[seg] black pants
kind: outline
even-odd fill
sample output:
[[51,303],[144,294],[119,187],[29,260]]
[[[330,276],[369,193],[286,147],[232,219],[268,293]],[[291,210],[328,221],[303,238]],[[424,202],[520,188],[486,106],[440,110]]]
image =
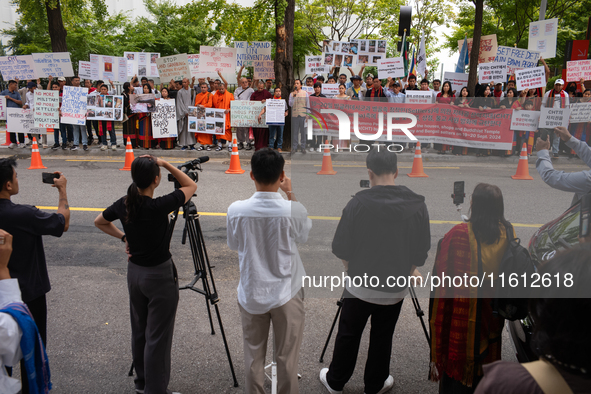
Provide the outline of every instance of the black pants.
[[25,302],[37,326],[42,340],[44,345],[46,345],[47,333],[47,311],[46,296],[44,295],[28,302]]
[[[374,394],[380,391],[389,375],[390,360],[394,330],[400,313],[403,301],[393,305],[379,305],[370,303],[354,298],[344,298],[332,360],[327,375],[327,381],[333,390],[341,391],[353,374],[359,349],[361,339],[367,320],[371,316],[370,342],[364,376],[365,393]],[[345,297],[352,297],[347,291]]]
[[478,384],[482,378],[482,376],[474,376],[473,384],[472,387],[465,386],[461,382],[457,381],[449,376],[444,372],[442,378],[440,382],[439,391],[440,394],[470,394],[474,393],[476,389]]
[[10,133],[10,142],[13,143],[17,143],[17,136],[18,138],[18,143],[24,143],[25,141],[25,137],[24,133],[14,133],[9,131]]

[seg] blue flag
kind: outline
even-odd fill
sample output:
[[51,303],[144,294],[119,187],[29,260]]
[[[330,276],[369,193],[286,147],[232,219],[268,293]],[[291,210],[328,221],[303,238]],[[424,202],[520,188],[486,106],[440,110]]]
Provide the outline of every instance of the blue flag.
[[469,65],[469,61],[468,46],[467,37],[465,37],[460,53],[455,72],[458,73],[465,73],[465,68],[468,63]]

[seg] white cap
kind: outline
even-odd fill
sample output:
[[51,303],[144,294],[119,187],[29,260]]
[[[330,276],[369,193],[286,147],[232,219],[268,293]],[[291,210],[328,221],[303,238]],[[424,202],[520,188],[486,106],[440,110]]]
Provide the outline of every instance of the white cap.
[[558,79],[555,81],[555,85],[558,84],[564,85],[564,80],[562,79]]

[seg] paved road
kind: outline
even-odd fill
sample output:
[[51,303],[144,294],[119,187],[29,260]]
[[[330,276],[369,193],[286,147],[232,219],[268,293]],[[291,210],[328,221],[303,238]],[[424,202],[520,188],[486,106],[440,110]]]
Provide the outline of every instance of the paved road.
[[[48,295],[49,322],[48,347],[55,393],[133,393],[133,380],[126,375],[131,362],[129,319],[125,256],[121,242],[98,231],[92,221],[100,211],[125,193],[130,181],[130,174],[119,170],[122,162],[88,161],[72,161],[56,156],[43,159],[49,171],[62,170],[68,178],[69,203],[73,208],[70,230],[60,238],[45,237],[45,247],[53,289]],[[539,225],[553,219],[568,208],[572,195],[549,189],[530,165],[534,181],[514,181],[509,177],[516,171],[513,164],[427,162],[425,171],[431,176],[427,179],[408,178],[409,163],[401,163],[399,182],[426,197],[431,220],[432,249],[423,272],[431,271],[437,242],[460,218],[450,198],[453,181],[464,179],[468,196],[478,182],[497,184],[504,192],[506,218],[516,224],[517,235],[526,243]],[[236,289],[239,278],[237,254],[226,247],[224,214],[232,201],[248,198],[255,190],[247,174],[226,176],[227,158],[206,163],[198,185],[198,197],[194,199],[202,216],[201,221],[218,291],[221,297],[220,308],[239,382],[243,383],[241,326],[236,299]],[[359,190],[359,180],[368,178],[362,162],[335,163],[336,176],[317,176],[319,162],[298,161],[288,165],[297,196],[314,219],[308,243],[301,246],[300,252],[308,275],[339,275],[341,264],[330,252],[330,244],[342,209],[352,195]],[[173,347],[173,362],[170,388],[183,393],[241,393],[242,389],[233,386],[220,335],[211,336],[203,297],[196,293],[183,291],[179,305]],[[437,384],[427,381],[429,350],[418,319],[407,299],[395,333],[391,370],[395,380],[394,393],[437,393]],[[318,359],[335,312],[340,290],[306,289],[306,323],[299,368],[302,375],[301,393],[320,393],[324,390],[318,379],[319,369],[331,362],[332,342],[324,364],[319,364]],[[33,204],[50,210],[57,205],[57,192],[41,182],[41,170],[26,170],[29,161],[21,160],[18,170],[20,193],[12,201]],[[180,244],[181,232],[177,225],[171,247],[182,285],[189,282],[193,274],[189,248]],[[366,359],[368,339],[364,336],[355,373],[344,393],[363,393],[363,366]],[[579,161],[564,161],[557,165],[568,171],[584,169]],[[505,334],[503,348],[503,358],[514,361],[512,348]],[[173,185],[163,182],[157,190],[158,195],[170,192]],[[426,293],[420,294],[422,307],[427,308]],[[248,163],[243,160],[243,168],[249,170]]]

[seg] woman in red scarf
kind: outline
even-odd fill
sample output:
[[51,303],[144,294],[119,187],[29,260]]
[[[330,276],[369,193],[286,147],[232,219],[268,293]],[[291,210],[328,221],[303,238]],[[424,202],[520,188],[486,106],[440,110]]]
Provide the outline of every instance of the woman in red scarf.
[[[269,138],[269,128],[257,128],[253,127],[253,132],[255,143],[255,151],[268,146]],[[266,99],[270,99],[274,97],[270,92],[265,89],[265,85],[263,81],[259,81],[257,86],[258,90],[253,93],[250,98],[251,101],[260,101],[264,103]],[[281,97],[278,98],[281,99]]]

